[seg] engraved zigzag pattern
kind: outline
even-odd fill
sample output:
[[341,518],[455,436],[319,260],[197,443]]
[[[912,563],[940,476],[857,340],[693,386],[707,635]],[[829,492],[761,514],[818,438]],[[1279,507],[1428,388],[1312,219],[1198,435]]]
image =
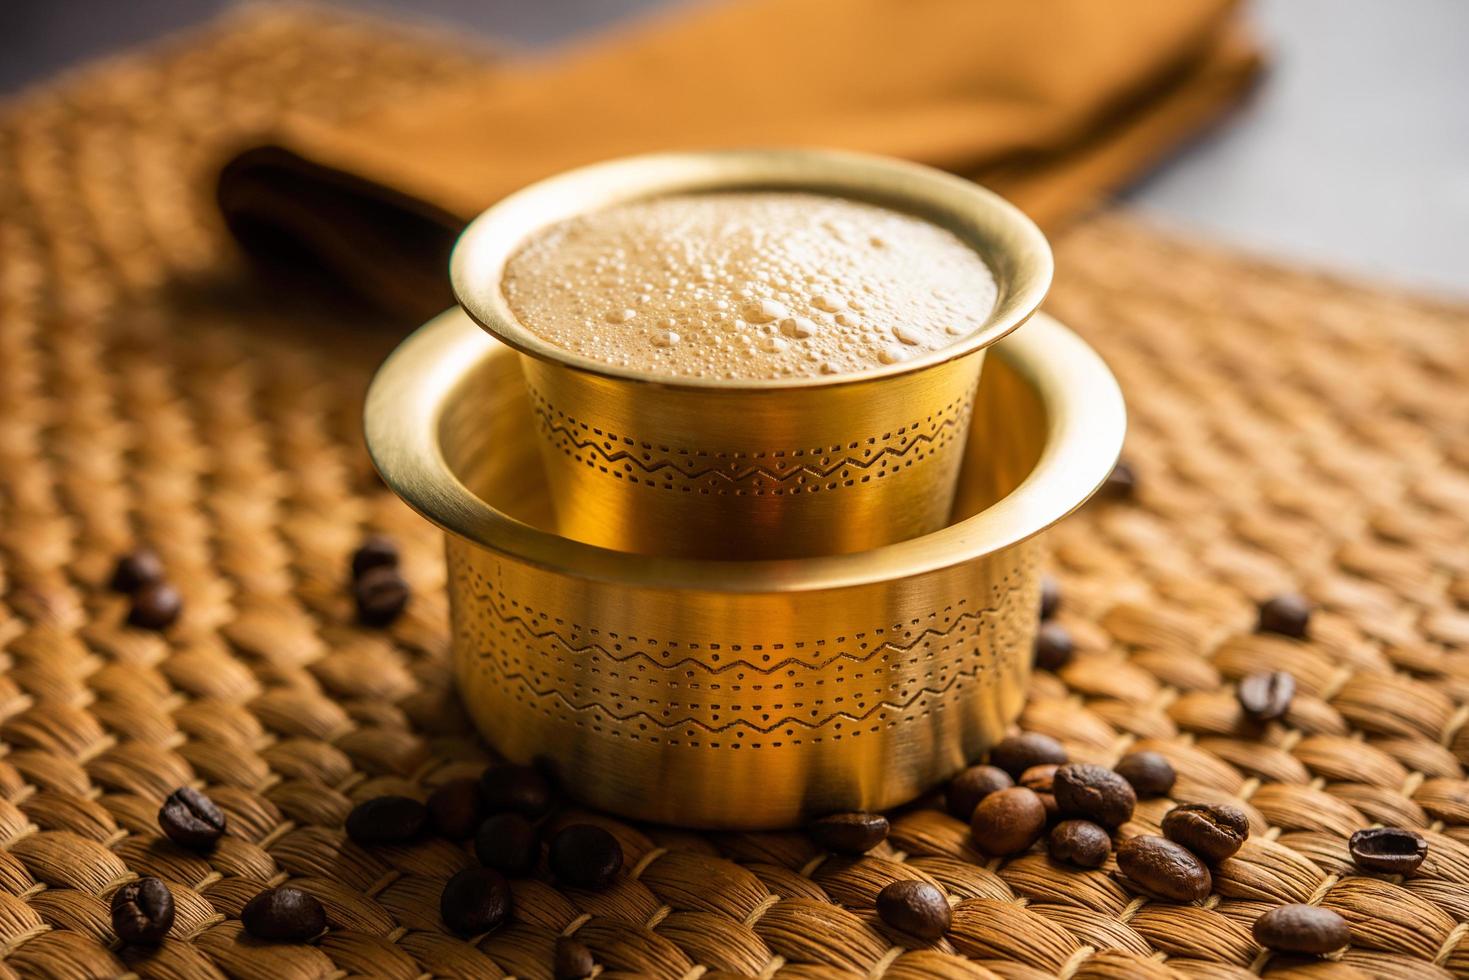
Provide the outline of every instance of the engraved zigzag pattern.
[[802,474],[824,480],[843,468],[853,467],[865,469],[889,457],[901,458],[923,443],[934,443],[942,432],[959,424],[958,420],[952,417],[943,420],[933,434],[920,433],[903,446],[885,447],[864,460],[846,457],[825,470],[805,463],[783,473],[761,466],[753,466],[734,474],[727,473],[716,467],[686,471],[667,459],[646,463],[624,449],[609,453],[593,440],[581,441],[568,427],[552,422],[542,412],[541,417],[548,433],[563,435],[576,449],[594,453],[609,464],[630,462],[649,474],[654,474],[664,469],[671,469],[685,479],[695,480],[715,475],[733,484],[759,476],[779,484]]
[[640,659],[661,670],[671,670],[690,665],[702,668],[710,674],[718,674],[734,669],[750,670],[767,674],[794,666],[810,669],[818,669],[841,660],[863,665],[877,655],[909,652],[930,638],[946,638],[966,622],[1000,614],[1002,607],[994,606],[960,613],[947,629],[924,628],[909,644],[885,641],[874,646],[864,657],[840,651],[830,658],[810,662],[792,656],[773,664],[755,664],[741,658],[716,667],[701,659],[689,656],[672,663],[664,663],[644,651],[638,650],[619,654],[594,641],[579,646],[555,629],[538,630],[532,620],[518,614],[505,612],[489,593],[479,592],[474,598],[501,623],[508,626],[517,626],[530,637],[542,641],[551,640],[572,655],[582,655],[595,651],[613,662],[622,663]]
[[881,701],[860,716],[840,710],[812,721],[789,715],[767,726],[757,725],[741,718],[720,726],[712,726],[689,715],[674,722],[657,718],[645,711],[634,711],[624,715],[618,714],[602,703],[594,701],[584,704],[578,704],[556,689],[543,690],[534,686],[526,674],[496,672],[496,677],[505,682],[516,682],[538,700],[555,700],[576,713],[596,711],[619,723],[642,718],[664,730],[693,727],[713,736],[740,727],[767,736],[783,727],[799,726],[811,730],[823,728],[834,721],[842,720],[860,724],[882,710],[903,712],[924,697],[941,697],[963,680],[973,679],[989,668],[982,664],[968,670],[956,671],[944,685],[936,688],[924,687],[904,701]]

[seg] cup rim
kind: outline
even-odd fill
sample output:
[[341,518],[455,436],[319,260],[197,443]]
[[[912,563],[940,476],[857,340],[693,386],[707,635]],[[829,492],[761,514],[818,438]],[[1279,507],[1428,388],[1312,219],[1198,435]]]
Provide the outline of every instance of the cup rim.
[[[610,379],[696,390],[783,390],[847,385],[915,372],[960,358],[989,346],[1024,323],[1038,308],[1052,282],[1053,256],[1045,236],[1023,212],[993,192],[973,182],[924,165],[868,154],[824,149],[774,148],[658,153],[619,158],[574,169],[537,182],[504,198],[468,223],[451,252],[450,275],[454,296],[472,319],[495,338],[528,356]],[[999,287],[997,301],[983,327],[952,344],[896,364],[840,374],[768,379],[690,378],[620,367],[557,347],[524,327],[510,309],[500,285],[505,262],[529,235],[560,220],[625,202],[677,193],[755,189],[826,192],[884,205],[928,218],[956,233],[989,265]],[[998,269],[997,259],[1014,268]]]
[[413,333],[387,358],[370,385],[363,414],[368,451],[387,485],[416,511],[445,530],[488,550],[563,575],[627,586],[670,590],[715,588],[732,593],[798,592],[855,586],[917,576],[997,552],[1044,531],[1083,504],[1108,477],[1120,453],[1127,421],[1122,394],[1107,365],[1083,340],[1049,316],[1040,313],[993,351],[1035,388],[1047,412],[1047,440],[1031,472],[1008,495],[977,514],[930,534],[865,551],[812,558],[737,561],[661,557],[614,550],[569,539],[515,519],[474,494],[448,465],[440,446],[440,423],[448,403],[466,377],[501,346],[458,309],[448,310]]

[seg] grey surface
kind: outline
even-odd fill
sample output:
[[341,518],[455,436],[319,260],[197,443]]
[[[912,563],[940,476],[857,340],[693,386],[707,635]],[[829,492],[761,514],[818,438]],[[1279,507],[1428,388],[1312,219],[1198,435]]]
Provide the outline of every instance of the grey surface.
[[1163,223],[1239,243],[1259,251],[1440,292],[1469,296],[1469,2],[1454,0],[1263,0],[1254,4],[1254,19],[1272,51],[1272,70],[1250,105],[1230,124],[1207,137],[1134,188],[1126,197],[1136,206]]
[[[1130,204],[1165,225],[1239,244],[1248,249],[1439,292],[1469,297],[1469,0],[1254,0],[1252,15],[1272,52],[1273,70],[1249,106],[1228,123],[1131,187],[1124,195]],[[0,92],[15,90],[78,62],[193,24],[247,0],[0,0]],[[551,45],[682,0],[339,0],[343,5],[456,27],[526,45]]]

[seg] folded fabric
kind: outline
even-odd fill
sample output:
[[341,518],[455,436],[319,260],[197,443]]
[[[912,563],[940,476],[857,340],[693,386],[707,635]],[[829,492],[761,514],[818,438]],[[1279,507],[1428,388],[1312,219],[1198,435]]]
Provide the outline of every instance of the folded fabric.
[[447,252],[463,223],[502,196],[547,174],[609,157],[660,149],[789,145],[840,147],[904,157],[974,177],[1010,198],[1044,224],[1054,224],[1128,179],[1236,101],[1259,65],[1258,54],[1237,20],[1235,0],[730,0],[676,11],[549,57],[500,64],[371,117],[342,125],[296,120],[240,149],[219,174],[219,201],[230,226],[253,253],[280,263],[319,262],[365,294],[406,314],[419,315],[448,306]]

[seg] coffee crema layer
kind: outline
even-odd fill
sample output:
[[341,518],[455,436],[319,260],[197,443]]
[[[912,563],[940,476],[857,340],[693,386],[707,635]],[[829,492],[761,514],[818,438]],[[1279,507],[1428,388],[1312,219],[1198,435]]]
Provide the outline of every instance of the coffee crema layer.
[[803,192],[751,191],[671,195],[628,203],[564,220],[532,235],[507,262],[501,286],[510,308],[524,328],[556,347],[614,366],[670,377],[762,380],[851,373],[875,369],[953,345],[986,324],[998,296],[994,275],[978,253],[947,229],[900,211],[837,196]]

